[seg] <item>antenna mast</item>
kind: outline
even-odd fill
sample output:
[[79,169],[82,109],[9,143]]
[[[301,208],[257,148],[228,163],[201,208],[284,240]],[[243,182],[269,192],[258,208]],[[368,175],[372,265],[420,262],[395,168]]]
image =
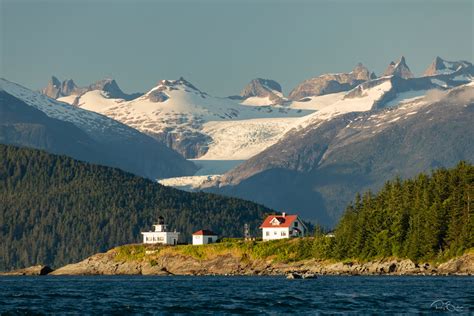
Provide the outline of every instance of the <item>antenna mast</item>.
[[245,240],[249,240],[251,239],[249,226],[246,222],[244,225],[244,238]]

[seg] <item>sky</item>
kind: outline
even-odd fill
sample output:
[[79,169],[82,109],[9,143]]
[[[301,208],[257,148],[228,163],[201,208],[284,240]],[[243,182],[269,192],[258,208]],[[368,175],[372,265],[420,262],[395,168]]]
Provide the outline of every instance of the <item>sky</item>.
[[472,0],[351,1],[231,0],[156,1],[146,0],[0,0],[0,76],[35,90],[45,86],[53,74],[61,80],[72,78],[81,87],[104,78],[114,78],[125,92],[146,92],[162,79],[176,79],[182,76],[204,91],[216,96],[236,95],[252,79],[259,77],[278,81],[286,94],[303,80],[325,73],[348,72],[360,61],[379,76],[389,63],[404,55],[411,70],[417,75],[421,74],[437,55],[452,61],[461,59],[473,62],[474,41],[473,30],[474,13]]

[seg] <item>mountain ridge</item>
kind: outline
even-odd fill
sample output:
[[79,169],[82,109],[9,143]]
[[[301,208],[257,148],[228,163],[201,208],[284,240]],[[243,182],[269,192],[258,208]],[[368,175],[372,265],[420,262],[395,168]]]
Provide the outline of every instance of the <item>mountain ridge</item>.
[[309,96],[317,96],[350,90],[359,84],[370,79],[375,79],[375,74],[367,69],[362,63],[358,63],[352,71],[348,73],[324,74],[304,81],[298,85],[289,93],[288,98],[294,101],[297,101]]
[[[5,143],[44,149],[57,154],[68,154],[75,158],[120,168],[148,178],[158,178],[181,175],[190,175],[196,170],[195,166],[164,145],[128,126],[102,115],[60,102],[0,78],[0,96],[2,100],[0,107],[1,112],[0,121],[1,130],[0,138],[1,142]],[[72,145],[76,143],[77,149]]]
[[394,61],[390,62],[390,63],[387,68],[383,74],[383,76],[392,76],[390,75],[398,76],[404,79],[407,79],[414,78],[413,74],[406,63],[405,57],[401,56],[399,61],[396,64]]
[[[85,87],[78,87],[72,79],[67,79],[61,82],[58,78],[53,75],[45,88],[41,89],[41,93],[42,93],[53,99],[66,98],[71,104],[77,105],[77,99],[82,95],[88,92],[97,90],[105,92],[106,97],[110,98],[123,99],[128,101],[136,98],[142,95],[142,93],[137,93],[127,94],[122,91],[114,79],[110,78],[99,80]],[[71,96],[73,101],[71,103]]]
[[[268,105],[258,106],[248,105],[229,98],[221,98],[212,96],[200,90],[183,78],[175,80],[162,80],[154,87],[138,98],[128,101],[106,98],[96,91],[91,91],[82,95],[75,104],[81,108],[100,113],[123,123],[151,136],[182,154],[185,158],[200,158],[215,159],[216,155],[222,156],[227,154],[220,152],[218,147],[215,151],[211,146],[217,144],[219,136],[234,125],[244,122],[252,130],[248,130],[248,138],[260,133],[259,127],[265,128],[265,135],[278,133],[286,127],[286,122],[276,122],[271,119],[282,118],[300,117],[310,112],[278,105]],[[238,152],[239,157],[248,157],[248,148],[227,149],[231,152]],[[256,125],[253,120],[261,120]],[[60,101],[68,102],[60,97]],[[252,148],[257,148],[257,143]]]
[[462,60],[453,62],[445,60],[438,56],[437,56],[432,63],[425,71],[423,74],[425,76],[434,76],[442,74],[450,74],[458,71],[462,69],[472,67],[472,63]]
[[276,209],[296,209],[305,216],[324,224],[333,224],[340,214],[337,210],[341,208],[348,197],[361,188],[378,188],[384,180],[397,175],[404,177],[435,167],[445,166],[449,167],[461,160],[474,161],[474,148],[469,140],[469,135],[474,135],[474,131],[471,123],[474,119],[474,87],[471,83],[449,90],[445,93],[430,95],[409,100],[395,108],[384,108],[360,113],[351,112],[323,121],[316,120],[300,129],[295,129],[287,133],[281,140],[222,176],[211,185],[206,184],[206,190],[234,196],[242,196],[265,204]]

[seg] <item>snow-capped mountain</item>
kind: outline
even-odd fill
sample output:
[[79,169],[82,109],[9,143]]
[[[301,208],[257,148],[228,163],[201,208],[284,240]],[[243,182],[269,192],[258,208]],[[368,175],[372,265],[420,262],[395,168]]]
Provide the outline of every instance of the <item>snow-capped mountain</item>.
[[370,72],[365,66],[360,63],[349,73],[326,74],[313,78],[304,81],[292,90],[289,95],[288,98],[295,101],[305,101],[306,97],[325,95],[349,90],[361,83],[371,79],[375,79],[375,74]]
[[[240,104],[238,100],[214,97],[200,90],[183,78],[176,80],[162,80],[153,88],[143,95],[130,101],[110,98],[102,90],[93,90],[83,94],[73,103],[79,107],[103,114],[152,136],[178,151],[186,158],[219,159],[247,159],[275,141],[275,136],[279,135],[285,131],[289,119],[306,115],[309,111],[281,106],[252,106]],[[62,97],[57,100],[66,102],[71,101]],[[230,139],[222,136],[229,135]]]
[[[131,97],[123,93],[114,80],[104,80],[84,88],[76,88],[74,93],[66,96],[60,91],[58,100],[80,107],[103,114],[148,134],[179,152],[186,158],[198,158],[204,160],[246,160],[274,143],[305,116],[317,111],[312,117],[327,118],[353,111],[368,111],[374,106],[382,106],[398,98],[400,94],[410,97],[422,94],[433,88],[444,89],[466,81],[454,81],[463,77],[458,72],[448,75],[444,74],[428,78],[410,78],[408,82],[404,82],[406,63],[403,57],[400,62],[393,65],[393,78],[388,76],[377,79],[364,65],[358,64],[350,73],[326,74],[305,81],[290,92],[289,99],[284,98],[281,87],[277,82],[267,79],[254,79],[246,86],[238,97],[221,98],[212,96],[202,91],[183,78],[176,80],[163,80],[145,94]],[[372,88],[386,81],[391,81],[384,87]],[[394,86],[394,77],[401,77]],[[469,73],[473,68],[462,68]],[[45,90],[52,90],[51,85]],[[384,91],[375,92],[378,88]]]
[[387,68],[383,74],[383,76],[392,76],[392,75],[400,77],[406,79],[413,78],[414,76],[410,70],[407,64],[404,56],[401,56],[400,60],[396,63],[394,61],[390,62],[390,63]]
[[428,67],[424,73],[424,76],[432,76],[448,74],[452,74],[463,69],[468,68],[473,66],[472,63],[465,61],[447,61],[438,56],[437,56],[429,67]]
[[329,120],[340,115],[352,112],[364,112],[387,107],[397,106],[401,103],[424,96],[432,89],[438,89],[443,90],[463,84],[471,80],[468,74],[465,75],[466,80],[457,80],[460,73],[452,73],[454,74],[431,77],[409,78],[405,79],[395,75],[387,76],[366,81],[358,85],[350,91],[318,96],[307,97],[305,101],[295,101],[289,107],[300,109],[315,110],[315,112],[300,119],[295,126],[300,126],[304,127],[317,121],[322,121]]
[[[245,148],[252,148],[252,153],[258,157],[259,148],[267,148],[278,143],[289,134],[305,130],[310,126],[322,126],[327,123],[349,114],[365,113],[390,108],[396,108],[402,104],[420,99],[432,91],[443,91],[448,89],[445,84],[441,86],[432,78],[416,78],[406,79],[396,76],[387,76],[362,83],[350,91],[320,96],[312,97],[307,102],[292,102],[289,108],[302,108],[314,112],[300,118],[274,119],[273,133],[265,135],[258,134],[259,140],[256,148],[249,145],[251,139],[244,131],[267,131],[264,127],[269,128],[269,119],[264,120],[266,124],[260,127],[247,128],[248,120],[227,122],[227,128],[218,129],[218,133],[213,133],[213,139],[220,145],[210,149],[209,154],[213,154],[215,149],[219,148],[224,154],[215,155],[216,159],[231,159],[244,160],[249,158],[236,155],[234,151],[228,151],[224,149],[236,149],[238,144]],[[218,183],[220,178],[219,173],[199,173],[199,177],[192,177],[163,180],[161,183],[187,189],[197,189]],[[464,82],[445,80],[457,86]],[[240,176],[245,177],[246,173],[238,168]],[[264,147],[259,147],[264,143],[262,139],[268,140]],[[255,124],[258,120],[250,120]],[[247,137],[238,137],[243,134]],[[212,168],[207,171],[213,172]]]
[[[42,94],[30,90],[18,84],[9,81],[5,79],[0,79],[0,88],[9,94],[21,100],[30,106],[34,107],[44,113],[48,116],[53,118],[72,123],[96,138],[102,138],[109,139],[110,136],[117,138],[128,137],[138,132],[105,116],[89,111],[84,110],[76,107],[72,107],[52,99]],[[105,135],[108,128],[115,132],[111,135]]]
[[283,95],[281,87],[279,83],[273,80],[267,79],[258,78],[251,81],[241,92],[239,96],[229,97],[233,99],[241,100],[241,103],[245,105],[261,106],[262,105],[273,105],[277,104],[282,105],[286,100]]
[[[185,158],[191,158],[201,168],[195,177],[163,180],[163,183],[184,187],[192,187],[199,188],[204,182],[208,184],[218,180],[221,174],[285,139],[288,134],[304,130],[309,126],[322,126],[346,115],[363,113],[397,107],[401,104],[422,98],[432,90],[447,90],[471,81],[474,74],[474,68],[468,63],[462,62],[456,71],[414,78],[407,65],[403,56],[397,64],[392,62],[385,76],[378,78],[360,63],[350,73],[326,74],[305,81],[292,90],[288,99],[283,95],[281,87],[277,82],[267,79],[254,79],[244,88],[239,96],[223,98],[212,96],[198,88],[183,78],[176,80],[163,80],[146,93],[130,100],[103,84],[90,85],[85,91],[75,96],[58,97],[58,100],[86,109],[103,114],[149,135],[181,153]],[[225,162],[226,169],[221,168],[220,162]]]
[[53,76],[46,87],[41,90],[41,92],[51,98],[56,99],[71,104],[76,105],[80,97],[89,92],[100,91],[103,93],[105,98],[116,99],[131,100],[142,95],[141,93],[127,94],[121,90],[114,79],[104,79],[96,82],[86,87],[78,87],[72,79],[68,79],[61,82],[57,77]]
[[[453,166],[461,160],[474,161],[474,145],[472,138],[474,131],[474,82],[445,90],[430,90],[424,95],[404,100],[391,107],[377,108],[362,112],[350,112],[333,117],[329,120],[309,120],[302,128],[290,130],[282,139],[262,152],[220,177],[206,182],[207,190],[217,193],[231,195],[253,200],[279,210],[294,209],[304,216],[323,224],[332,225],[337,219],[344,208],[357,192],[378,189],[384,182],[397,176],[406,177],[435,168]],[[386,87],[390,81],[386,81],[381,88]]]
[[0,91],[2,95],[0,123],[2,127],[0,130],[2,143],[12,144],[43,149],[55,153],[66,154],[78,159],[120,168],[153,179],[172,176],[194,174],[195,166],[191,163],[186,161],[178,154],[152,138],[130,127],[103,115],[54,100],[43,94],[33,91],[4,79],[0,79]]

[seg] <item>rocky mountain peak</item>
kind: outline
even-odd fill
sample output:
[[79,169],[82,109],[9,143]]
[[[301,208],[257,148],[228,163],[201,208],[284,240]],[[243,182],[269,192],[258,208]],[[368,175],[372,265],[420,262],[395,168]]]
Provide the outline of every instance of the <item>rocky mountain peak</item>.
[[61,89],[61,93],[63,96],[67,96],[76,93],[78,88],[77,86],[72,79],[67,79],[62,82]]
[[157,86],[145,95],[152,102],[164,102],[170,98],[166,91],[169,91],[183,89],[189,92],[188,88],[204,97],[208,94],[202,92],[192,84],[183,77],[176,80],[172,80],[164,79],[159,81]]
[[131,100],[138,97],[142,95],[142,93],[127,94],[122,91],[119,87],[117,83],[114,79],[108,78],[98,81],[86,87],[78,87],[72,79],[68,79],[61,82],[56,76],[52,76],[48,84],[41,92],[51,98],[56,99],[63,97],[74,95],[79,97],[88,92],[91,91],[97,90],[106,92],[107,97],[112,98],[118,98],[127,100]]
[[61,83],[57,77],[53,76],[52,76],[48,83],[48,85],[44,88],[42,89],[42,93],[52,98],[57,98],[59,95],[61,88]]
[[347,73],[324,74],[304,81],[292,90],[289,95],[289,99],[294,100],[300,100],[306,97],[324,95],[344,91],[348,91],[360,84],[366,81],[376,78],[375,74],[367,69],[362,63],[358,63],[351,72]]
[[124,98],[124,93],[119,87],[115,80],[110,78],[105,78],[107,79],[100,80],[90,85],[88,88],[89,91],[98,90],[106,92],[110,98]]
[[56,76],[52,76],[47,85],[41,92],[49,97],[56,99],[57,98],[65,96],[68,96],[72,94],[76,94],[79,90],[72,79],[64,80],[62,83]]
[[397,76],[405,79],[412,78],[414,77],[411,71],[406,63],[405,57],[401,56],[400,60],[396,63],[392,61],[387,68],[384,73],[383,76]]
[[178,84],[180,84],[197,91],[201,91],[197,88],[187,80],[183,77],[182,76],[175,82]]
[[443,61],[444,61],[441,57],[437,56],[436,55],[434,62],[433,62],[435,66],[439,68],[442,67],[443,67]]
[[256,78],[246,85],[239,95],[239,98],[244,99],[255,97],[264,98],[268,97],[272,104],[282,104],[284,100],[283,99],[282,89],[280,84],[273,80],[260,78]]
[[103,89],[107,86],[112,86],[117,85],[114,79],[108,78],[107,78],[95,82],[89,85],[89,89],[92,90],[105,90]]
[[471,67],[473,65],[469,62],[465,61],[449,61],[445,60],[438,56],[437,56],[430,65],[424,72],[424,76],[431,76],[443,74],[450,74],[465,68]]
[[374,76],[375,75],[372,71],[372,74],[368,69],[368,68],[363,65],[363,64],[359,62],[352,71],[352,73],[354,77],[355,80],[370,80],[373,73]]
[[172,90],[177,88],[177,86],[183,86],[199,92],[200,92],[200,90],[187,80],[183,77],[181,76],[180,78],[176,80],[172,80],[164,79],[159,81],[158,84],[158,89],[163,90],[169,89]]
[[122,91],[115,80],[111,78],[107,78],[98,81],[90,85],[82,90],[88,91],[92,91],[97,90],[102,91],[106,93],[108,98],[119,99],[131,100],[138,97],[142,95],[142,93],[127,94]]
[[256,97],[265,97],[274,92],[274,91],[282,93],[282,89],[279,83],[273,80],[268,79],[256,78],[251,81],[240,93],[241,98]]
[[53,75],[50,80],[48,84],[48,86],[54,86],[52,87],[60,88],[61,84],[60,80],[58,78]]

